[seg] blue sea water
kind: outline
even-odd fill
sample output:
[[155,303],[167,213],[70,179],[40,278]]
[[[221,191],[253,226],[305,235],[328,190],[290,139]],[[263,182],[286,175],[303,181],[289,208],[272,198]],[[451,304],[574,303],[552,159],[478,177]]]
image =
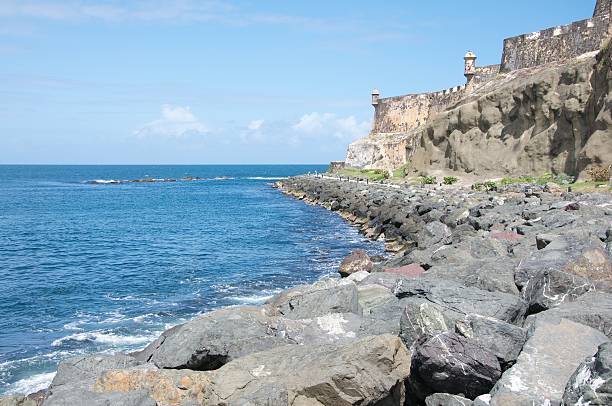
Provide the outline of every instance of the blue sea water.
[[[171,326],[217,307],[260,303],[283,288],[334,275],[342,258],[354,248],[365,248],[373,254],[382,254],[383,244],[367,241],[335,214],[290,198],[271,188],[270,183],[279,178],[327,169],[323,166],[11,166],[0,166],[0,394],[34,392],[47,386],[59,361],[77,354],[136,350],[143,347]],[[187,176],[201,177],[207,180],[166,183],[85,183],[94,180],[117,180],[151,178],[181,178]]]

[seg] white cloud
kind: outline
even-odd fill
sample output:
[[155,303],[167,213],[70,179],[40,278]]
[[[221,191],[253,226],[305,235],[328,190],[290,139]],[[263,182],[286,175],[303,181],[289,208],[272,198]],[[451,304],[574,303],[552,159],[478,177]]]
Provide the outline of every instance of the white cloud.
[[262,119],[258,120],[254,120],[250,122],[248,126],[247,125],[248,130],[255,131],[260,130],[263,124],[264,124],[264,120]]
[[354,138],[366,135],[370,128],[371,124],[367,121],[363,121],[359,122],[354,116],[338,117],[337,114],[312,112],[301,117],[298,122],[292,125],[292,129],[299,134],[322,136],[331,136],[342,139]]
[[142,127],[133,133],[139,137],[156,136],[163,136],[180,137],[190,135],[197,135],[204,134],[209,132],[208,128],[192,113],[189,107],[185,107],[168,105],[163,105],[161,113],[161,118],[146,124]]

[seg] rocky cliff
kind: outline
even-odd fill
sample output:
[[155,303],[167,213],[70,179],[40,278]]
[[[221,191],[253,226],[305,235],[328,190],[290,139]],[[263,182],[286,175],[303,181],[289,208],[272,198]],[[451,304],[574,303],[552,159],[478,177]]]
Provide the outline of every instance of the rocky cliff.
[[498,74],[490,81],[476,85],[465,92],[463,99],[432,116],[423,124],[407,132],[373,133],[349,146],[346,162],[347,166],[393,170],[405,164],[415,173],[439,170],[460,172],[486,176],[499,175],[541,174],[547,172],[572,174],[583,179],[591,166],[606,166],[612,163],[611,97],[610,93],[612,53],[609,43],[601,51],[583,55],[570,61]]

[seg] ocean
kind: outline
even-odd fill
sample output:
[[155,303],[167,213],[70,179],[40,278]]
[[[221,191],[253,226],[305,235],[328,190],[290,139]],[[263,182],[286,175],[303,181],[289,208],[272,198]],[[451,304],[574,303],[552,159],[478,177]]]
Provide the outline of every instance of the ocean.
[[[0,394],[29,393],[45,388],[51,381],[58,363],[67,357],[96,352],[132,351],[144,347],[167,328],[219,307],[260,304],[282,289],[335,275],[340,262],[352,249],[365,248],[372,254],[383,254],[383,244],[367,240],[335,214],[317,206],[310,206],[281,194],[269,185],[276,180],[293,175],[326,170],[325,166],[272,165],[148,166],[36,166],[4,165],[0,168]],[[200,178],[165,182],[116,183],[120,180],[149,179],[180,179],[188,177]]]

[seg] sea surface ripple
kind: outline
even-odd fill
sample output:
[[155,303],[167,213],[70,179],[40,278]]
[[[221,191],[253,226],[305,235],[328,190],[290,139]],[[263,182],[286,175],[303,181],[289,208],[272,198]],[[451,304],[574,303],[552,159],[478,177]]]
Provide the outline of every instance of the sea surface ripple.
[[[0,394],[29,393],[45,388],[51,381],[58,362],[70,356],[95,352],[130,351],[144,347],[165,329],[217,307],[261,303],[282,289],[333,275],[342,257],[355,248],[365,248],[373,254],[382,254],[382,244],[367,241],[336,215],[319,207],[309,206],[285,196],[270,187],[270,182],[291,175],[326,170],[324,166],[34,166],[0,165]],[[194,181],[125,183],[106,183],[110,180],[161,179],[179,179],[187,177],[204,178]]]

